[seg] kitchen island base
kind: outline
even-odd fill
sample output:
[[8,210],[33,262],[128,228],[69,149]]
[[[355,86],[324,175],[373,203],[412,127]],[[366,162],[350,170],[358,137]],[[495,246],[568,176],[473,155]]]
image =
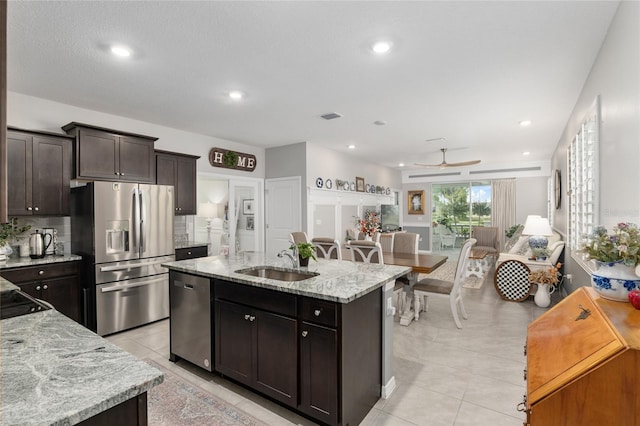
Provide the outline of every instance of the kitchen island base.
[[[279,403],[316,421],[331,425],[358,425],[380,398],[382,367],[382,288],[378,288],[348,303],[340,303],[292,294],[212,278],[213,301],[212,312],[214,328],[213,349],[215,356],[214,371]],[[171,283],[185,280],[185,274],[171,271]],[[183,357],[175,353],[172,342],[170,360],[175,361]],[[172,325],[171,332],[177,332]]]

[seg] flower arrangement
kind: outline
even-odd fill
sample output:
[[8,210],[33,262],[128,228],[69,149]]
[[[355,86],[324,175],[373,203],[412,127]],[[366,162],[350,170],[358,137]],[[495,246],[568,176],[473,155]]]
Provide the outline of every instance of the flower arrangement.
[[364,219],[356,218],[356,225],[359,231],[363,232],[367,235],[372,236],[379,231],[380,227],[380,218],[377,212],[369,210],[365,212]]
[[556,265],[545,269],[538,269],[530,272],[529,277],[529,282],[533,283],[554,285],[558,283],[561,275],[559,270],[562,265],[559,261]]
[[620,262],[628,266],[634,266],[640,264],[640,231],[636,225],[631,223],[619,223],[612,228],[612,230],[609,234],[604,226],[595,227],[591,233],[586,236],[586,241],[581,249],[582,252],[586,254],[589,259],[607,263]]

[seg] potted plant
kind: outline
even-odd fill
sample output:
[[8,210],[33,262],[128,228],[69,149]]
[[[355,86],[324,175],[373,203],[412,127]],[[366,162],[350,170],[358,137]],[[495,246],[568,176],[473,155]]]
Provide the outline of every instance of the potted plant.
[[19,219],[15,218],[10,218],[9,222],[0,224],[0,260],[5,259],[13,252],[9,244],[21,234],[32,228],[29,224],[21,227],[18,226],[17,221]]
[[[317,261],[316,256],[316,247],[311,243],[297,243],[297,248],[299,259],[299,266],[308,266],[309,258]],[[293,244],[290,249],[294,248]]]
[[636,224],[628,223],[617,223],[609,233],[604,226],[595,227],[582,246],[581,251],[586,254],[587,258],[595,261],[596,269],[591,275],[593,287],[602,297],[613,300],[628,302],[628,293],[635,289],[640,289],[640,280],[637,274],[640,261],[640,231]]

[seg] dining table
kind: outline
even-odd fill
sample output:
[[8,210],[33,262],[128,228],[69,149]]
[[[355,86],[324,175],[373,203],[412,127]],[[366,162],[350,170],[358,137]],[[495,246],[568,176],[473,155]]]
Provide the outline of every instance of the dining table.
[[[411,271],[407,275],[409,282],[409,288],[407,294],[407,300],[411,300],[412,289],[421,273],[427,274],[432,272],[442,265],[447,261],[448,256],[421,253],[413,254],[387,252],[383,252],[383,261],[385,264],[411,267]],[[408,326],[413,320],[415,316],[412,307],[412,303],[408,303],[409,307],[402,312],[399,312],[401,325]]]

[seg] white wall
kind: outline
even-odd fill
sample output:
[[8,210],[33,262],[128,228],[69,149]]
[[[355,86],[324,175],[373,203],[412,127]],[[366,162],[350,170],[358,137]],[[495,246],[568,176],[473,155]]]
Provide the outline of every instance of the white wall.
[[548,181],[548,177],[534,177],[530,178],[516,178],[516,223],[524,224],[528,215],[537,215],[544,217],[548,217],[548,193],[547,189]]
[[[640,179],[640,95],[640,2],[622,1],[595,62],[559,141],[552,160],[552,167],[561,170],[563,187],[561,208],[555,211],[555,226],[566,234],[567,228],[567,198],[566,189],[567,175],[566,164],[568,147],[597,96],[601,96],[600,171],[600,223],[608,227],[620,221],[640,222],[640,190],[638,186]],[[573,283],[567,286],[568,291],[590,284],[589,275],[578,263],[571,259],[570,248],[565,248],[565,273],[573,274]]]
[[400,189],[402,184],[400,171],[381,165],[366,162],[346,154],[319,146],[319,145],[307,142],[306,144],[307,178],[307,185],[315,187],[316,177],[320,177],[324,180],[331,178],[335,185],[335,179],[346,180],[350,182],[355,182],[357,176],[364,178],[366,184],[372,184],[391,188],[392,189]]
[[[226,140],[167,127],[160,125],[86,109],[44,99],[25,95],[14,92],[8,92],[7,101],[7,125],[25,129],[46,131],[64,134],[61,127],[73,121],[129,132],[141,134],[159,138],[155,144],[156,149],[171,151],[200,156],[197,162],[197,172],[223,173],[232,176],[239,176],[257,178],[265,178],[265,149],[241,144]],[[256,168],[252,173],[228,169],[212,167],[209,163],[208,156],[209,150],[214,147],[219,147],[255,155],[257,163]]]

